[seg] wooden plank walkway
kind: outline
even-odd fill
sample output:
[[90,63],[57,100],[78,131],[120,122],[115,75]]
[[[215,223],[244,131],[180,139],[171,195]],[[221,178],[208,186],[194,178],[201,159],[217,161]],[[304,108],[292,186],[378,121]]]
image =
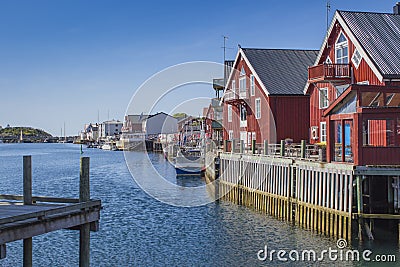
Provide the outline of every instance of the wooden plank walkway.
[[[101,203],[97,200],[75,204],[43,204],[23,205],[23,203],[11,202],[0,202],[0,244],[4,244],[18,240],[27,238],[53,231],[71,228],[87,223],[97,222],[100,218]],[[92,226],[91,228],[94,230],[98,227]]]
[[101,201],[90,199],[89,182],[89,158],[85,157],[81,157],[80,183],[79,190],[79,199],[32,196],[32,179],[31,156],[24,156],[23,165],[23,183],[24,195],[20,196],[12,195],[0,195],[0,259],[6,258],[6,244],[18,240],[23,240],[23,267],[32,267],[32,237],[54,231],[63,229],[80,230],[80,243],[79,266],[84,267],[90,267],[90,231],[98,231],[98,224],[100,219]]

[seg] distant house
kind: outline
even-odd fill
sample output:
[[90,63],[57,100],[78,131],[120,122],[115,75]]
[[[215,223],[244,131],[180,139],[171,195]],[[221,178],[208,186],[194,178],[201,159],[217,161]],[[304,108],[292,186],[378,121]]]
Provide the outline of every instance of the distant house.
[[160,112],[153,115],[148,116],[143,122],[142,127],[144,133],[145,133],[147,138],[154,138],[158,136],[160,134],[174,134],[178,132],[178,120],[175,118],[163,112]]
[[139,115],[127,115],[125,116],[123,125],[122,129],[121,129],[123,133],[139,133],[143,132],[143,127],[142,125],[145,120],[150,116],[148,115],[141,114]]
[[117,120],[109,120],[111,121],[106,121],[100,124],[99,126],[100,138],[112,137],[119,136],[122,132],[122,128],[123,124],[121,121]]
[[224,106],[220,105],[220,100],[216,98],[212,99],[211,98],[211,102],[208,108],[206,108],[203,115],[205,118],[205,131],[206,137],[218,142],[221,143],[223,139],[223,126],[222,122],[223,116],[223,107]]
[[312,50],[265,49],[239,48],[233,67],[235,70],[231,72],[226,83],[226,88],[223,97],[223,114],[224,140],[242,139],[247,147],[254,139],[258,144],[267,139],[270,143],[289,138],[298,143],[303,139],[308,139],[309,117],[309,96],[303,94],[304,85],[307,81],[307,66],[315,61],[318,51]]
[[99,137],[99,126],[96,122],[95,124],[89,123],[90,124],[85,124],[84,129],[81,133],[81,140],[93,141],[97,141],[97,140]]
[[399,2],[394,9],[394,14],[363,12],[336,11],[315,63],[308,69],[308,82],[305,88],[305,93],[311,95],[310,108],[310,143],[325,143],[327,148],[327,161],[344,162],[360,165],[399,164],[400,160],[400,19],[399,11],[400,7]]

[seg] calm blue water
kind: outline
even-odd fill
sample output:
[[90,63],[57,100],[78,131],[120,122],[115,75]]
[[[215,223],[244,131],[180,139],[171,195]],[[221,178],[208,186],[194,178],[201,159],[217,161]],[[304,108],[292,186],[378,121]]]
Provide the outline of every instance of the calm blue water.
[[[125,164],[123,153],[93,149],[84,149],[84,156],[91,157],[91,196],[102,200],[104,208],[101,214],[100,231],[91,234],[91,266],[258,266],[285,265],[279,260],[260,262],[257,257],[257,252],[268,245],[268,249],[300,250],[313,249],[319,252],[330,247],[336,250],[336,241],[322,237],[246,208],[223,202],[192,208],[181,208],[168,205],[151,198],[136,185]],[[33,194],[63,197],[78,197],[80,147],[72,144],[0,144],[0,192],[7,194],[22,194],[22,155],[32,155],[33,167]],[[79,240],[79,232],[63,230],[33,238],[34,266],[78,266]],[[150,154],[151,160],[155,167],[166,175],[169,181],[187,186],[198,186],[205,182],[196,177],[176,180],[174,168],[158,154]],[[7,244],[7,258],[0,261],[0,266],[22,266],[22,241]],[[378,242],[371,243],[367,242],[359,249],[370,248],[374,253],[395,254],[399,263],[400,257],[398,243]],[[363,266],[365,263],[353,263],[325,261],[314,265]],[[150,168],[143,159],[143,154],[133,152],[132,157],[137,157],[138,168]],[[289,262],[285,266],[311,266],[313,262]]]

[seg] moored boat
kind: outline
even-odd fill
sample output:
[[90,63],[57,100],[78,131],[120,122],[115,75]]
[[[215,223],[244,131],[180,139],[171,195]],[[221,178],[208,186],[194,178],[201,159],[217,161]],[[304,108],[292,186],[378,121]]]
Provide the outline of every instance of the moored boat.
[[176,174],[177,176],[186,175],[184,176],[191,175],[200,175],[201,173],[204,169],[204,159],[200,150],[201,149],[183,149],[179,151],[178,151],[177,155],[175,159],[175,164]]

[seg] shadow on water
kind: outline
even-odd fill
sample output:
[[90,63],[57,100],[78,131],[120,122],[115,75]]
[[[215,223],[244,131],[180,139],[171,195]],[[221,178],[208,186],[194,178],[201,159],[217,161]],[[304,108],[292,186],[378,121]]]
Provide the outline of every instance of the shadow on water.
[[203,186],[205,182],[201,175],[178,175],[180,176],[176,176],[176,184],[180,186],[187,187],[194,187]]

